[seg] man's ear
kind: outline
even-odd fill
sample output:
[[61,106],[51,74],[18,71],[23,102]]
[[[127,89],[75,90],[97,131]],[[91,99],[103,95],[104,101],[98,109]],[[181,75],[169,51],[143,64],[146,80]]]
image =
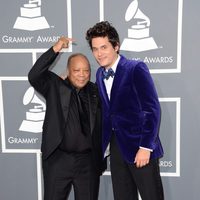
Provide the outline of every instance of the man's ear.
[[115,49],[116,52],[118,52],[120,47],[119,48],[119,44],[117,44],[114,49]]

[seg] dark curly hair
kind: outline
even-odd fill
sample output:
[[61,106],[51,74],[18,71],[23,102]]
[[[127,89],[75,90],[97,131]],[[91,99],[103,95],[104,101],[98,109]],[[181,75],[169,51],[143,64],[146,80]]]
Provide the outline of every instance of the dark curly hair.
[[[88,42],[91,49],[92,49],[92,39],[98,37],[108,37],[109,42],[110,42],[114,49],[117,45],[120,45],[120,42],[118,33],[116,29],[107,21],[101,21],[103,22],[96,23],[93,27],[89,28],[87,32],[86,33],[86,39]],[[117,53],[119,53],[118,51]]]

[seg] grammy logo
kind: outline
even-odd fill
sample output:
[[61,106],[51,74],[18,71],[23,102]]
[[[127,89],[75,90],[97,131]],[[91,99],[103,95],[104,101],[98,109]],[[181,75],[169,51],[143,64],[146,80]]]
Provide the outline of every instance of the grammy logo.
[[21,131],[29,132],[38,133],[42,132],[42,128],[45,115],[46,107],[45,103],[36,96],[35,92],[33,87],[29,87],[25,93],[23,99],[23,103],[24,105],[33,104],[34,106],[26,112],[26,119],[22,121],[22,123],[19,129]]
[[50,27],[45,17],[41,15],[41,0],[29,0],[29,2],[28,4],[24,4],[20,9],[21,16],[19,17],[17,17],[16,21],[13,27],[15,29],[19,29],[23,30],[32,31],[44,29],[50,28]]
[[120,48],[121,50],[138,52],[155,49],[159,48],[158,47],[155,42],[153,38],[154,37],[149,37],[150,21],[150,20],[139,8],[138,4],[138,0],[133,0],[128,7],[126,11],[125,18],[126,21],[131,21],[129,20],[133,19],[137,22],[135,24],[131,26],[132,27],[128,29],[128,38],[125,38]]

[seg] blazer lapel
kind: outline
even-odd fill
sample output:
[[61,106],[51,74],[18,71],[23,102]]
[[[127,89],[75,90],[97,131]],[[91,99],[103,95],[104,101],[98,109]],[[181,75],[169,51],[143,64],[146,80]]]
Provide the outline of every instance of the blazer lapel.
[[105,85],[103,79],[103,72],[104,68],[102,66],[99,71],[99,75],[98,73],[97,78],[99,89],[99,91],[101,95],[104,100],[106,106],[109,108],[109,101],[108,96],[107,94]]
[[97,110],[98,103],[98,99],[96,91],[96,89],[89,84],[88,87],[89,85],[88,89],[89,88],[87,92],[88,93],[89,109],[89,115],[90,125],[91,135],[92,133],[94,128],[95,122],[95,118]]
[[118,64],[115,74],[112,87],[111,91],[110,102],[110,106],[112,106],[116,96],[117,92],[117,91],[120,87],[120,85],[122,81],[122,80],[124,77],[124,72],[122,63],[123,63],[122,61],[124,60],[122,56]]
[[65,120],[66,121],[67,119],[69,108],[70,99],[71,95],[71,90],[68,85],[67,80],[64,80],[64,84],[60,84],[60,89],[59,87],[60,93],[60,97],[62,109]]

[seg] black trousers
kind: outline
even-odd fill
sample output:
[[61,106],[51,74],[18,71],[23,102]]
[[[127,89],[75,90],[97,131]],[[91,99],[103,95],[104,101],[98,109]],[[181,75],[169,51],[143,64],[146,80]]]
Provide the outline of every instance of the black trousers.
[[111,140],[110,148],[111,154],[110,160],[111,170],[111,175],[113,187],[114,199],[117,200],[138,200],[138,190],[140,194],[142,199],[143,200],[164,200],[163,188],[161,179],[160,174],[158,159],[151,160],[149,164],[141,168],[137,168],[134,164],[128,164],[123,160],[116,141],[114,133]]
[[74,192],[75,200],[98,200],[99,184],[99,176],[95,172],[92,163],[91,152],[87,153],[72,153],[70,154],[60,150],[61,149],[57,149],[49,158],[43,161],[43,165],[44,187],[44,200],[67,200],[73,186]]

